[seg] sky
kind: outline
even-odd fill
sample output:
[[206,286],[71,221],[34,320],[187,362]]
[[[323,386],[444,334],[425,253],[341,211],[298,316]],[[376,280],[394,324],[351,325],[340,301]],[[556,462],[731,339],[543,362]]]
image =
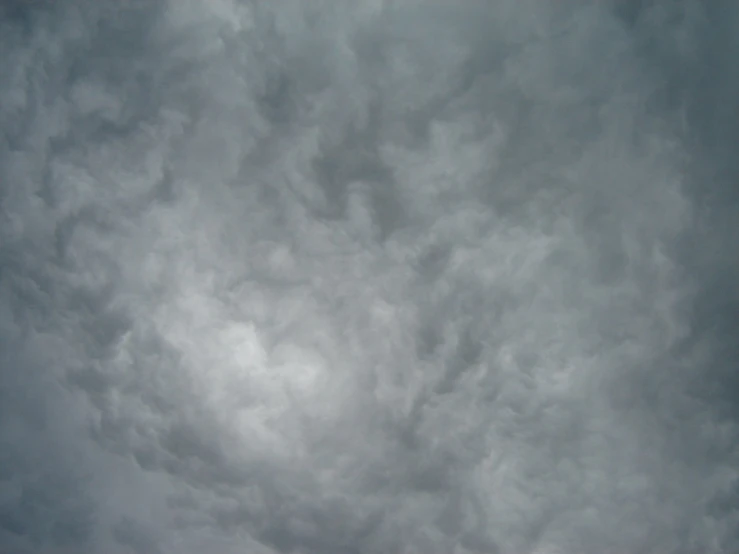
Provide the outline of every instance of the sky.
[[739,4],[733,0],[279,0],[5,0],[0,7],[0,553],[21,554],[730,554],[739,552],[739,159],[734,151],[739,139]]

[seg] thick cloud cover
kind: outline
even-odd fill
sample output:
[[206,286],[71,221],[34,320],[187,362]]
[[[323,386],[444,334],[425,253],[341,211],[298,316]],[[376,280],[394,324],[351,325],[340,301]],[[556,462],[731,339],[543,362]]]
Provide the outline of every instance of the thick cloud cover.
[[427,554],[739,553],[739,326],[739,190],[739,103],[739,5],[733,0],[402,0],[208,0],[5,0],[0,10],[0,551],[11,553],[176,553]]

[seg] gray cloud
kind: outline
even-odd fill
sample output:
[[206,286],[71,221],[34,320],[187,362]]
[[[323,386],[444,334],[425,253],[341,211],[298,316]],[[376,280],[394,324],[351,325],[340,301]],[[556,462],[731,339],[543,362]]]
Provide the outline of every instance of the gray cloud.
[[621,2],[468,1],[452,9],[443,1],[304,2],[85,0],[62,2],[6,2],[0,12],[0,361],[0,550],[12,552],[341,554],[410,553],[498,554],[735,552],[739,547],[739,406],[736,369],[739,266],[732,255],[738,234],[735,144],[739,126],[734,3],[660,0]]

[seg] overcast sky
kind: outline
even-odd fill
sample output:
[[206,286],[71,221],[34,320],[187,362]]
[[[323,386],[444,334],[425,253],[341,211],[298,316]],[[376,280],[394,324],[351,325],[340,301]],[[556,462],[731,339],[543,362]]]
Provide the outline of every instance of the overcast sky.
[[11,554],[732,554],[739,552],[739,173],[739,2],[722,0],[5,0],[0,8],[0,552]]

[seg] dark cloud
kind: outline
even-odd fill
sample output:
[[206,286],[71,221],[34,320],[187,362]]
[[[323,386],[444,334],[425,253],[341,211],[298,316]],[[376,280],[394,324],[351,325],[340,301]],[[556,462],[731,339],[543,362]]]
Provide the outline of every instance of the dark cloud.
[[739,550],[739,397],[737,319],[739,296],[737,164],[739,73],[734,66],[739,11],[732,2],[645,0],[622,2],[469,1],[454,7],[438,0],[338,2],[156,1],[127,0],[56,2],[4,2],[0,17],[0,550],[9,552],[347,554],[387,553],[532,554],[611,552],[731,553]]

